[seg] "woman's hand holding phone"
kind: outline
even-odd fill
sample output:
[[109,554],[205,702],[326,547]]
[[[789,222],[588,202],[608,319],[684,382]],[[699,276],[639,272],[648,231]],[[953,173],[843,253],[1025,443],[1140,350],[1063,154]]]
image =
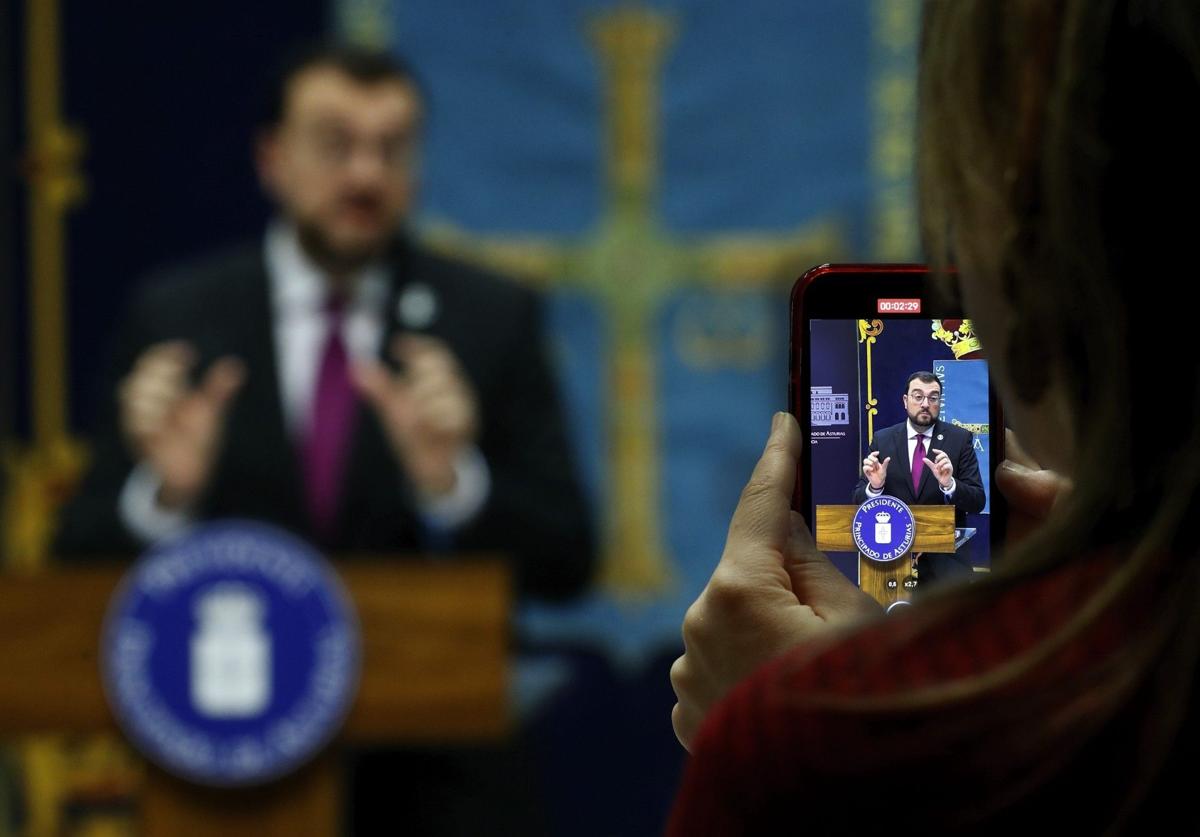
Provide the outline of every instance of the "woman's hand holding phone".
[[1071,488],[1071,481],[1052,470],[1043,468],[1024,451],[1012,430],[1006,430],[1006,448],[1007,458],[996,470],[996,485],[1008,503],[1008,522],[1005,540],[1006,544],[1018,543],[1039,526],[1049,515],[1053,507]]
[[723,554],[708,585],[688,611],[683,626],[685,653],[672,666],[671,679],[678,698],[671,717],[679,741],[689,749],[706,714],[731,688],[761,664],[797,646],[827,637],[837,628],[882,614],[880,606],[839,572],[817,548],[801,516],[790,508],[802,440],[799,426],[790,414],[778,413],[773,422],[771,436],[734,513]]
[[[773,422],[771,436],[735,511],[722,556],[706,588],[688,611],[683,624],[684,653],[672,666],[671,679],[678,698],[671,720],[680,743],[690,749],[706,715],[734,686],[762,664],[800,645],[823,643],[842,627],[882,615],[882,606],[856,586],[818,550],[802,514],[791,509],[798,471],[808,439],[792,414],[779,413]],[[997,470],[997,486],[1009,501],[1015,518],[1009,528],[1009,538],[1041,523],[1068,483],[1027,458],[1011,436],[995,453],[1008,449],[1008,459]],[[862,463],[862,474],[877,492],[884,486],[891,457],[879,458],[879,451],[870,451]],[[878,277],[876,269],[840,269],[841,283],[859,281],[866,299],[875,298]],[[928,278],[922,270],[905,268],[896,276],[884,277],[888,288],[900,280],[921,288]],[[793,346],[800,346],[812,305],[806,313],[797,306],[792,339]],[[807,393],[811,376],[804,372],[793,380],[793,393]],[[995,411],[990,416],[992,426],[1002,426]]]

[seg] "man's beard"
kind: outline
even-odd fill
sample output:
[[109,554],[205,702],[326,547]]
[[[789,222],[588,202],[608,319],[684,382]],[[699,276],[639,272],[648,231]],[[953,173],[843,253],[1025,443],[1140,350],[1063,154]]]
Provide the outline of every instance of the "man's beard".
[[386,250],[390,237],[383,237],[379,241],[356,247],[336,246],[318,225],[311,223],[297,222],[297,235],[302,248],[311,259],[331,274],[343,275],[359,271],[372,261],[381,257]]
[[936,420],[931,413],[918,414],[917,416],[912,417],[912,422],[915,426],[928,427],[932,425]]

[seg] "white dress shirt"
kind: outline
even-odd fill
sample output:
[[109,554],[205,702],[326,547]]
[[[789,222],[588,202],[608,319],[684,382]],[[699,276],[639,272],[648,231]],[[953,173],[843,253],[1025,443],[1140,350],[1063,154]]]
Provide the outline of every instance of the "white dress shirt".
[[[907,437],[907,447],[911,473],[918,435],[924,437],[925,456],[932,460],[936,457],[932,452],[933,432],[934,424],[923,430],[915,428],[909,419],[906,423]],[[952,477],[948,488],[939,487],[947,498],[953,497],[956,487],[956,480]],[[883,494],[883,489],[875,490],[868,481],[866,492],[868,497],[877,497]],[[928,464],[923,464],[923,468],[929,468]]]
[[[295,440],[303,437],[310,419],[318,369],[330,322],[324,311],[327,283],[322,273],[302,249],[293,226],[277,222],[269,227],[264,244],[281,401],[286,429]],[[363,269],[349,284],[354,290],[344,312],[343,336],[351,362],[377,359],[387,326],[388,275],[382,265],[375,264]],[[128,478],[119,499],[119,515],[130,532],[148,544],[183,533],[194,520],[189,511],[164,509],[156,501],[161,482],[147,463],[138,464]],[[481,510],[490,493],[491,481],[487,463],[477,448],[471,447],[455,462],[456,484],[451,494],[435,499],[421,498],[419,511],[427,526],[445,532],[465,524]]]

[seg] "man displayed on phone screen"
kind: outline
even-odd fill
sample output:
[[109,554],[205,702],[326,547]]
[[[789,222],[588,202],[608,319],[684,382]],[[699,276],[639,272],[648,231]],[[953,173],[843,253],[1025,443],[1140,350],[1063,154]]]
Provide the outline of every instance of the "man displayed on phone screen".
[[[905,421],[876,431],[862,462],[862,476],[852,495],[855,505],[882,495],[892,496],[910,505],[954,505],[956,526],[964,526],[966,514],[982,512],[986,499],[972,433],[967,429],[939,420],[943,398],[942,383],[933,372],[917,371],[909,375],[901,398],[907,417]],[[954,553],[922,553],[918,559],[917,568],[922,587],[958,576],[967,578],[973,570],[971,558],[965,549]]]

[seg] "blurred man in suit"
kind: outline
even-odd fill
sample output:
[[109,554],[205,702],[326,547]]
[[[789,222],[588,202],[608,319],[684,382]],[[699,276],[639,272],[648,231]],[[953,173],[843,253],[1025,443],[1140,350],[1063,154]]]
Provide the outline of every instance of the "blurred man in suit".
[[[853,494],[856,505],[883,494],[896,497],[907,504],[934,505],[949,504],[955,507],[956,525],[963,525],[966,514],[983,511],[985,496],[971,432],[939,420],[942,391],[939,379],[932,372],[920,371],[909,376],[902,399],[907,415],[906,421],[876,432],[869,452],[862,464],[862,476]],[[918,573],[921,587],[955,577],[968,577],[973,571],[969,555],[964,549],[954,554],[923,553],[918,560]]]
[[[540,303],[532,291],[427,252],[401,231],[413,199],[425,96],[407,65],[392,56],[346,47],[318,47],[299,54],[286,64],[275,86],[256,149],[259,175],[279,210],[263,240],[157,276],[136,298],[114,355],[112,406],[98,432],[91,471],[61,520],[60,555],[133,554],[202,520],[236,515],[274,522],[332,551],[498,550],[513,558],[519,590],[558,598],[579,592],[590,577],[593,553],[590,521],[572,465],[560,404],[543,346]],[[481,761],[444,768],[460,785]],[[413,773],[437,770],[422,759],[411,763]],[[480,811],[493,826],[500,811]],[[485,765],[478,776],[503,773]]]
[[414,193],[423,97],[408,67],[388,56],[338,46],[299,53],[282,72],[256,148],[260,177],[280,210],[261,243],[225,252],[153,279],[136,299],[116,350],[113,406],[96,439],[94,464],[78,496],[65,511],[59,544],[61,553],[130,552],[181,531],[193,521],[233,515],[276,522],[334,551],[399,550],[434,547],[504,550],[513,554],[523,589],[554,596],[577,592],[588,578],[592,555],[589,519],[573,470],[555,386],[542,345],[540,308],[535,294],[491,275],[432,255],[400,232]]

